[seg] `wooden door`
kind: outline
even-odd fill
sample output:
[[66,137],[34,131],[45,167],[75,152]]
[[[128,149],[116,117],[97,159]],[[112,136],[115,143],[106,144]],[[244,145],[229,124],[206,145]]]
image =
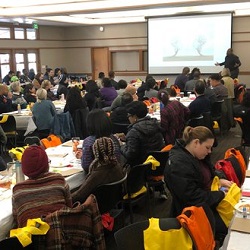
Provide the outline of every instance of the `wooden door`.
[[108,76],[109,68],[109,49],[107,48],[92,48],[92,79],[96,80],[98,77],[99,72],[104,72],[106,77]]

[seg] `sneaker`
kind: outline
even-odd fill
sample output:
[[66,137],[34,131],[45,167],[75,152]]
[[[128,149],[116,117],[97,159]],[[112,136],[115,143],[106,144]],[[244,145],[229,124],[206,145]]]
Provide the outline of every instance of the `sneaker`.
[[168,198],[167,193],[165,191],[161,191],[163,192],[160,192],[160,197],[159,198],[163,200],[167,200]]

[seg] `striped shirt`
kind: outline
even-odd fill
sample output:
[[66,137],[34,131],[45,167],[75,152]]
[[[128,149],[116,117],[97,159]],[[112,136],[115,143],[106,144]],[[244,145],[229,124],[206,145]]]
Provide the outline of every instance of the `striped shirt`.
[[29,179],[23,182],[18,183],[14,186],[12,199],[13,215],[18,227],[22,227],[26,226],[27,219],[40,218],[60,209],[65,206],[72,207],[72,201],[68,185],[62,175],[54,173],[46,173],[37,179]]

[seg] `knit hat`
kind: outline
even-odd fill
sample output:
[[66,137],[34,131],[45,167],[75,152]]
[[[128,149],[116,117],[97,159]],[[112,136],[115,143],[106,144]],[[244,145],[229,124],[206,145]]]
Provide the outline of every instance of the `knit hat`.
[[125,92],[129,93],[133,96],[135,93],[136,95],[136,89],[133,85],[129,84],[128,85],[125,89]]
[[44,173],[48,172],[49,168],[48,157],[45,151],[42,147],[38,146],[29,146],[24,152],[22,156],[21,162],[22,166],[22,170],[24,174],[30,178],[35,178]]

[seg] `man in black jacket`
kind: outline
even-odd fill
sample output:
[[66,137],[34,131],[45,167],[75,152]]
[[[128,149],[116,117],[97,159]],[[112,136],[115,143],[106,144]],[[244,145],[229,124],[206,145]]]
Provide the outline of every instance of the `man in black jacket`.
[[233,49],[231,48],[230,47],[227,51],[227,54],[225,58],[225,61],[221,63],[218,63],[218,62],[214,65],[219,66],[225,65],[224,66],[224,67],[229,69],[231,74],[231,76],[233,79],[238,78],[239,70],[240,65],[241,67],[241,63],[238,56],[237,56],[233,53]]

